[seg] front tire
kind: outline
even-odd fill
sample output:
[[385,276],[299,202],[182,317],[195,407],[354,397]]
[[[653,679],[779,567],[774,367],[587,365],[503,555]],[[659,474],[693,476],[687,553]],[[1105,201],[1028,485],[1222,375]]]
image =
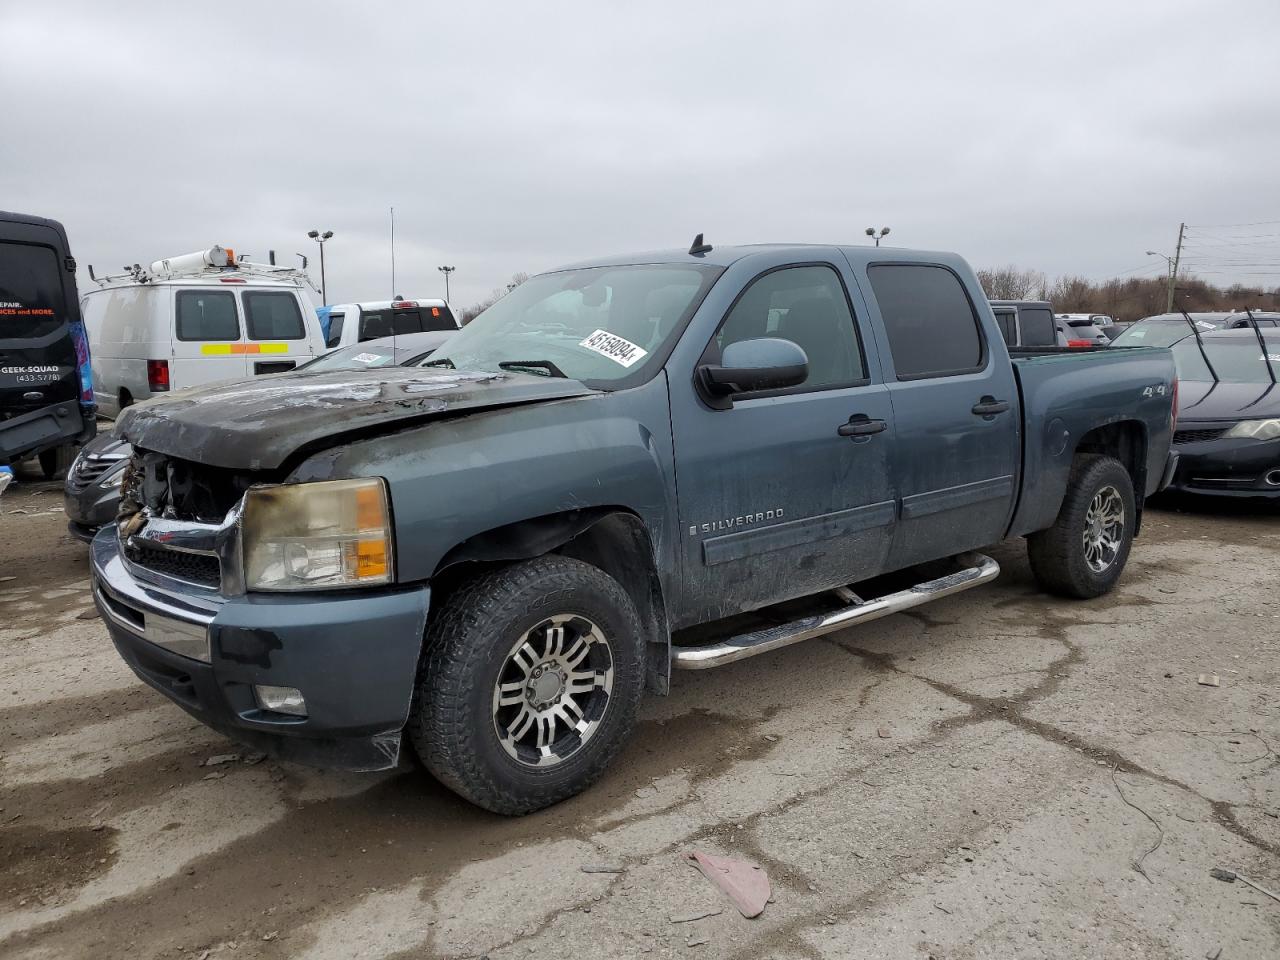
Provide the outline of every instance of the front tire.
[[1029,559],[1033,573],[1042,587],[1051,592],[1069,597],[1085,599],[1099,596],[1112,590],[1124,570],[1132,544],[1137,514],[1132,482],[1129,473],[1118,460],[1103,455],[1079,456],[1073,465],[1063,503],[1054,525],[1027,538]]
[[548,556],[515,564],[480,576],[451,595],[428,628],[415,705],[406,730],[422,763],[445,785],[478,806],[507,816],[532,812],[581,792],[599,777],[633,727],[644,685],[644,636],[634,605],[620,584],[598,568],[571,558]]

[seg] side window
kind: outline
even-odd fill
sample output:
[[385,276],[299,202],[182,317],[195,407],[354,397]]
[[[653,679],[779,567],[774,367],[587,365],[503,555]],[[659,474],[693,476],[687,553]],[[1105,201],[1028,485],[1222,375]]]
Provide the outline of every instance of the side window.
[[953,375],[981,369],[984,358],[983,342],[977,316],[958,277],[946,268],[927,265],[905,264],[882,264],[869,267],[868,274],[886,329],[897,377],[901,380]]
[[344,324],[345,314],[341,313],[331,313],[330,317],[329,334],[326,343],[326,347],[335,347],[340,343]]
[[1015,326],[1015,319],[1012,313],[997,311],[994,316],[1001,332],[1003,339],[1007,346],[1012,347],[1017,345]]
[[423,308],[423,322],[422,329],[426,331],[452,331],[457,329],[457,325],[449,308],[433,306],[429,308]]
[[851,384],[865,379],[866,373],[853,318],[839,277],[831,267],[807,266],[776,270],[756,279],[744,292],[724,319],[715,339],[720,350],[732,343],[763,337],[777,337],[797,343],[807,354],[810,373],[800,389],[821,389]]
[[243,296],[248,336],[250,340],[298,340],[306,338],[303,321],[295,296],[291,293],[273,291],[269,292],[245,292]]
[[362,312],[358,339],[362,341],[384,337],[392,335],[392,322],[390,309],[376,312]]
[[1056,334],[1054,320],[1050,310],[1041,308],[1028,308],[1020,311],[1022,334],[1022,343],[1026,346],[1052,346],[1056,344]]
[[177,294],[176,307],[176,336],[179,341],[235,341],[241,338],[234,294],[229,291],[179,290]]

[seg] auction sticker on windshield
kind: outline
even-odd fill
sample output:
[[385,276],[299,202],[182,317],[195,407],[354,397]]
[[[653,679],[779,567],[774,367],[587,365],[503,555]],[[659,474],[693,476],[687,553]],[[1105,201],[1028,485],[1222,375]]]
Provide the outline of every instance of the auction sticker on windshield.
[[627,369],[647,356],[647,351],[623,338],[603,330],[598,329],[578,344],[579,345],[610,359]]

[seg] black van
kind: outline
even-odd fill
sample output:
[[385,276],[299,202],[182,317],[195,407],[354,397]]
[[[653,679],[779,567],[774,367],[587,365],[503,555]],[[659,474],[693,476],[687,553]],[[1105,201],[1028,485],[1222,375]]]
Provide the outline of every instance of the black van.
[[50,478],[63,462],[70,463],[70,446],[87,442],[95,435],[96,425],[87,337],[82,322],[75,278],[75,266],[62,224],[52,220],[0,211],[0,466],[38,454],[46,476]]

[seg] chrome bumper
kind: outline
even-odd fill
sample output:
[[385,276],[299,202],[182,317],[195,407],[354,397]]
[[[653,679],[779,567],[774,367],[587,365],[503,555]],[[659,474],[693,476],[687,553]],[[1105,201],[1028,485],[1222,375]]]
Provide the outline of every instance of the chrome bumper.
[[211,659],[209,628],[221,605],[219,601],[179,596],[139,581],[130,574],[120,553],[115,525],[100,530],[91,545],[93,594],[101,615],[120,628],[159,647],[200,662],[209,663]]

